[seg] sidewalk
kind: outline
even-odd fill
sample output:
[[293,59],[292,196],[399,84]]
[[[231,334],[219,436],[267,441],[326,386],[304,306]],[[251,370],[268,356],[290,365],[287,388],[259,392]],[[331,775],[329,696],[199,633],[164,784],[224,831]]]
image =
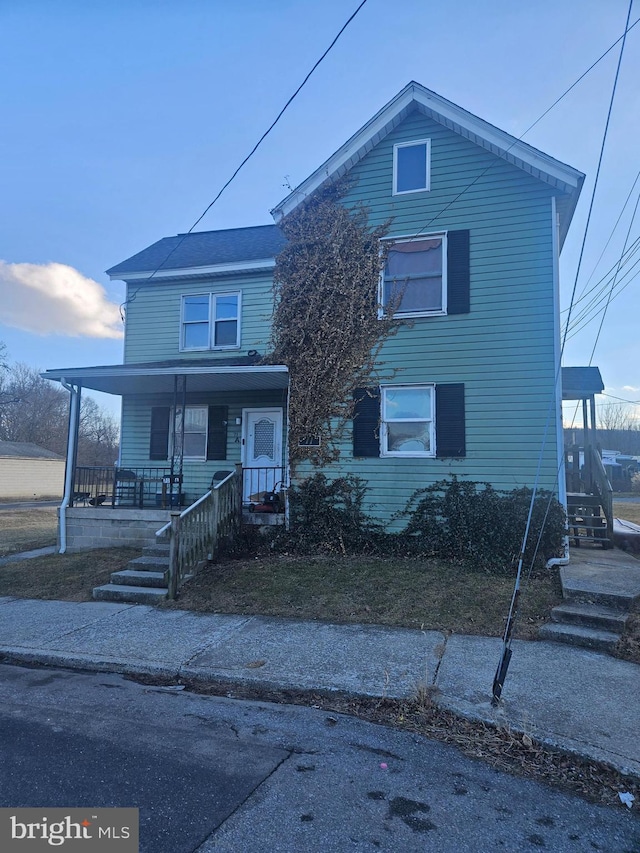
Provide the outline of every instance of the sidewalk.
[[608,763],[624,773],[640,776],[640,666],[587,650],[553,643],[514,641],[512,659],[499,709],[490,707],[491,687],[501,651],[500,639],[457,635],[446,638],[438,632],[359,625],[339,625],[271,618],[200,614],[138,605],[92,602],[86,603],[0,598],[0,656],[8,662],[45,664],[89,670],[158,675],[257,685],[272,689],[343,691],[364,696],[410,697],[419,685],[436,684],[438,704],[468,717],[510,726],[553,746]]

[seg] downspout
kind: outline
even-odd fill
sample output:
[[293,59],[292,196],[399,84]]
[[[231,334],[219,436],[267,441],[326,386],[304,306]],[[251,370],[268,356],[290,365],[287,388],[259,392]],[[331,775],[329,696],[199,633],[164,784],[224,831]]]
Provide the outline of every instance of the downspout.
[[[565,468],[562,400],[561,334],[560,325],[559,263],[560,246],[559,231],[559,219],[556,207],[556,198],[552,195],[551,200],[552,228],[553,263],[554,326],[554,361],[556,365],[556,385],[555,389],[556,401],[556,442],[558,465],[558,498],[566,513],[567,505],[566,472]],[[547,567],[564,566],[569,564],[569,539],[566,535],[563,540],[563,547],[564,553],[562,557],[554,558],[547,561]]]
[[70,503],[72,494],[75,464],[77,437],[77,422],[79,410],[80,389],[68,384],[62,377],[60,383],[70,394],[70,406],[65,477],[65,488],[62,502],[59,509],[60,535],[60,546],[59,553],[63,555],[66,551],[66,511]]

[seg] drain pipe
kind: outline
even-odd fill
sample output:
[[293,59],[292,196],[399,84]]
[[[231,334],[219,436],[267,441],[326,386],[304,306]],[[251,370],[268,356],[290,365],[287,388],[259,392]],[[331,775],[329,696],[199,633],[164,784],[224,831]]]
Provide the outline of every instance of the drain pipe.
[[557,566],[564,566],[568,565],[570,561],[569,542],[569,537],[565,536],[563,540],[564,555],[562,557],[554,558],[549,559],[546,564],[546,568],[551,568]]
[[79,409],[80,390],[67,383],[63,377],[60,381],[62,386],[70,393],[70,406],[65,477],[65,488],[62,502],[59,509],[60,548],[59,553],[63,555],[66,551],[66,511],[71,500],[73,485],[74,465],[77,435],[77,421]]

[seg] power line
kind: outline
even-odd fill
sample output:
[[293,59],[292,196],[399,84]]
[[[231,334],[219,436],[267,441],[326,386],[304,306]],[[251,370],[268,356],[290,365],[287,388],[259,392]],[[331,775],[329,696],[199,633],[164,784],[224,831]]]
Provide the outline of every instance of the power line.
[[242,161],[205,209],[185,234],[181,235],[179,240],[156,269],[152,272],[147,281],[154,277],[157,272],[164,266],[186,238],[191,233],[217,201],[257,150],[278,123],[288,108],[335,45],[346,29],[364,6],[368,0],[361,0],[359,5],[342,26],[329,45],[311,68],[300,84],[284,105],[275,118],[247,155]]
[[[546,110],[518,137],[505,149],[504,154],[506,154],[561,101],[565,98],[574,87],[594,68],[603,60],[619,42],[623,40],[622,51],[628,33],[640,22],[640,18],[636,19],[630,27],[628,17],[623,34],[602,53],[599,58],[592,63],[553,103],[550,107]],[[426,223],[422,227],[412,239],[416,239],[423,235],[424,231],[438,219],[490,170],[496,167],[497,163],[493,162],[481,172],[457,195]]]
[[633,0],[630,0],[624,32],[609,104],[594,183],[580,252],[576,272],[561,348],[560,359],[562,359],[574,300],[589,229],[590,222],[597,190],[612,110],[618,82],[621,64],[625,46]]
[[[621,255],[609,292],[607,302],[602,313],[602,317],[590,357],[589,365],[591,365],[595,352],[610,303],[613,297],[613,293],[620,268],[622,260],[622,256]],[[640,201],[640,195],[639,195],[633,212],[623,247],[623,254],[624,254],[630,234],[633,225]]]
[[576,305],[579,302],[594,275],[596,270],[606,251],[620,222],[637,182],[640,178],[640,170],[636,176],[618,217],[611,231],[603,249],[599,257],[594,266],[593,270],[582,289],[580,296],[576,301]]
[[[560,377],[562,356],[566,339],[565,331],[558,362],[554,386],[554,393],[550,402],[538,462],[532,494],[518,561],[515,583],[503,637],[503,648],[493,681],[492,692],[492,702],[495,706],[499,702],[512,654],[511,647],[513,633],[518,616],[521,580],[526,547],[530,531],[534,507],[538,488],[544,450],[556,395],[556,388]],[[624,32],[603,135],[598,166],[585,228],[585,232],[576,275],[567,322],[567,328],[570,319],[572,303],[575,295],[579,272],[590,221],[608,131],[609,123],[616,92],[622,58],[625,46],[633,0],[630,0]],[[550,495],[545,517],[546,521],[552,499]],[[541,539],[541,530],[535,550],[536,555]],[[561,462],[556,475],[556,483],[561,469]],[[531,564],[527,578],[531,574],[533,563]]]
[[614,404],[613,403],[609,404],[595,404],[598,405],[620,405],[625,404],[638,405],[640,404],[640,400],[633,401],[618,397],[614,395],[608,394],[604,392],[600,392],[601,396],[605,396],[615,400],[621,401]]

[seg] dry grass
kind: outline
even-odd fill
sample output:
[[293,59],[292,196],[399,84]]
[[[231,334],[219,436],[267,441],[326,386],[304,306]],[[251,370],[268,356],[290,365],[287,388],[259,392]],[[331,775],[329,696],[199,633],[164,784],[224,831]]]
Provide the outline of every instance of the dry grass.
[[[369,623],[461,633],[496,636],[502,634],[513,588],[513,579],[471,571],[439,560],[388,559],[353,557],[309,557],[273,556],[268,559],[236,560],[210,566],[184,587],[178,601],[164,606],[207,612],[249,614],[329,621],[337,623]],[[541,624],[548,620],[550,611],[562,598],[558,577],[555,570],[534,579],[523,597],[518,637],[533,638]]]
[[2,510],[0,505],[0,557],[33,549],[56,544],[57,520],[56,507],[47,507],[22,510]]
[[124,569],[128,561],[139,554],[139,550],[120,548],[122,549],[105,549],[61,555],[57,554],[14,562],[0,567],[0,595],[44,599],[51,599],[71,601],[92,601],[92,591],[94,587],[108,582],[111,572]]
[[618,502],[614,500],[613,507],[613,512],[614,516],[640,525],[640,502],[636,503]]

